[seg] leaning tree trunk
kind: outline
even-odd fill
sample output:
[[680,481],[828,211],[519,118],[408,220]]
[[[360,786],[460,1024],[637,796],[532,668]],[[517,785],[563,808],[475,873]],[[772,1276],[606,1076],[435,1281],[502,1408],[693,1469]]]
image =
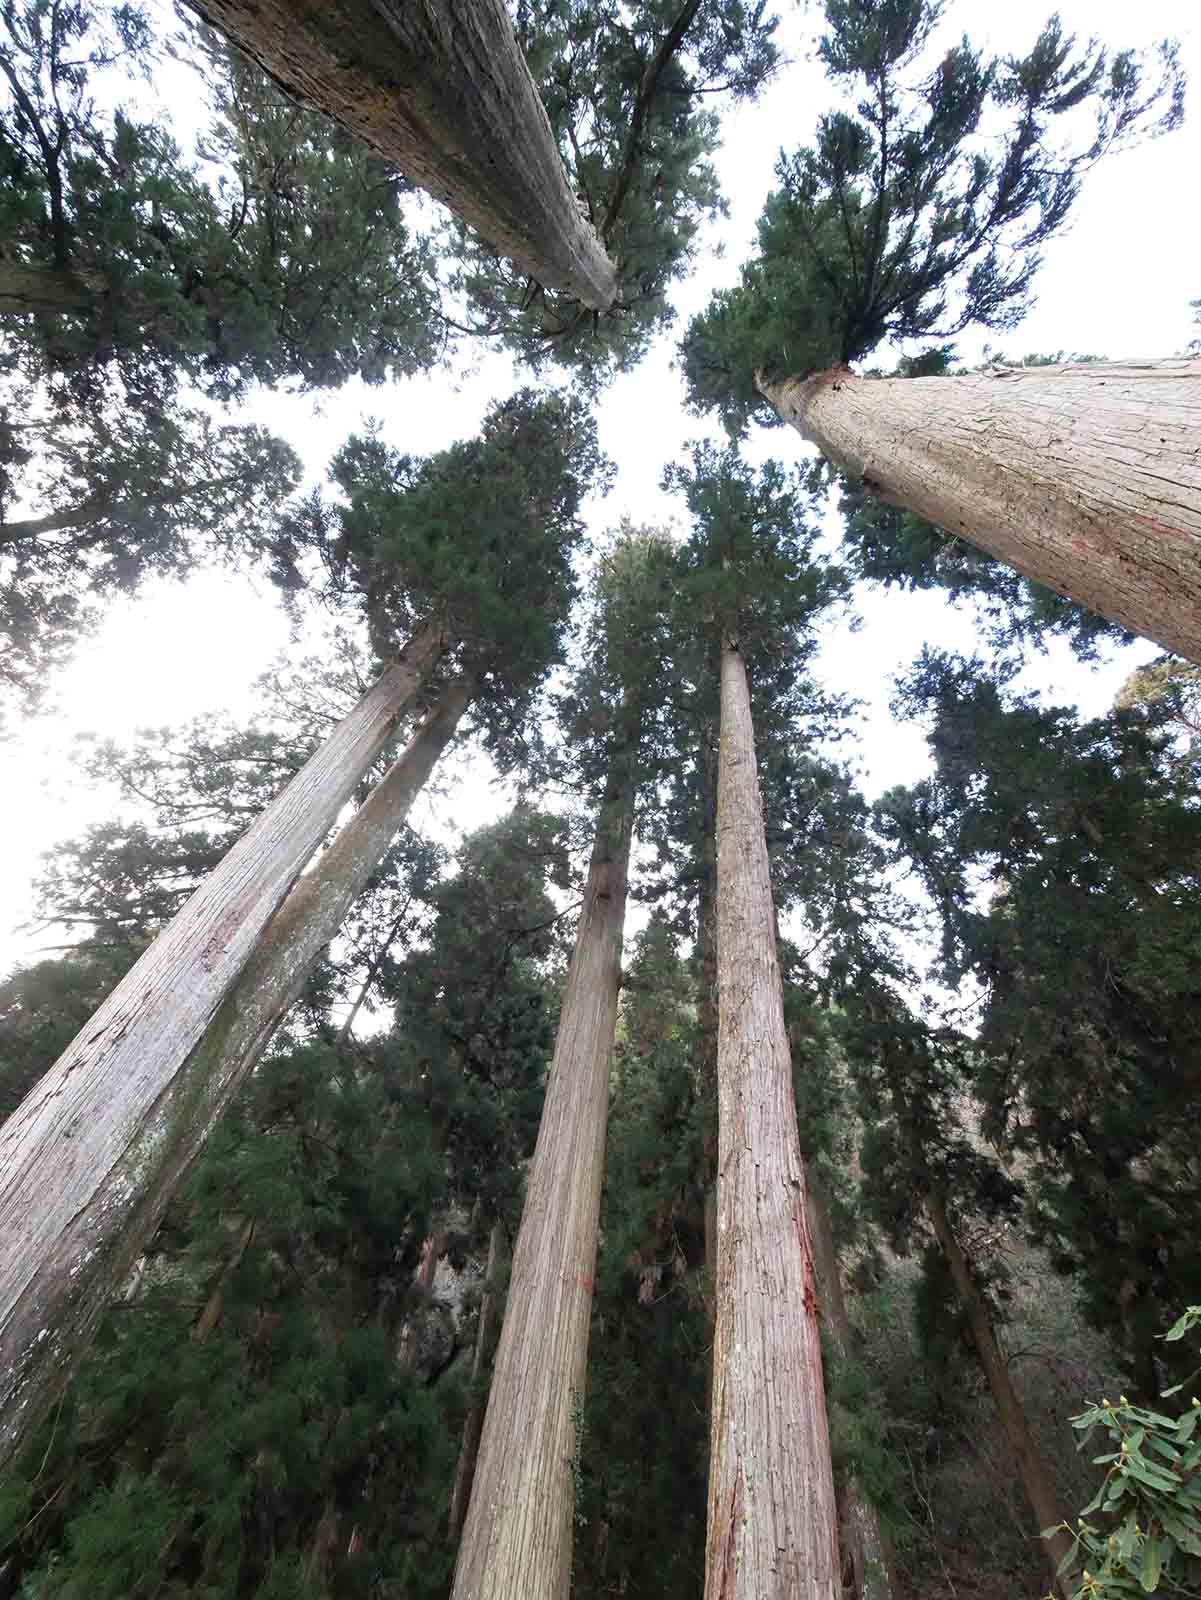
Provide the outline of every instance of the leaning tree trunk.
[[[843,1490],[841,1519],[844,1549],[850,1558],[858,1600],[892,1600],[896,1588],[895,1557],[891,1541],[884,1529],[878,1512],[853,1474],[849,1476]],[[854,1359],[856,1339],[844,1298],[837,1248],[822,1186],[810,1169],[806,1201],[814,1250],[820,1313],[835,1360],[841,1366]]]
[[758,391],[837,466],[892,505],[917,514],[1061,594],[1193,661],[1201,660],[1201,359],[991,369],[970,376],[905,379],[859,379],[843,368],[774,384],[757,374]]
[[[286,963],[289,984],[298,968],[282,940],[297,937],[297,906],[312,903],[322,892],[309,876],[279,905],[394,729],[444,647],[440,625],[426,626],[206,880],[0,1130],[0,1463],[53,1396],[87,1342],[108,1298],[156,1224],[176,1184],[238,1080],[231,1039],[248,1051],[257,1026],[269,1031],[260,991],[271,956]],[[342,905],[341,895],[326,893],[319,910]]]
[[610,1063],[616,1023],[634,797],[633,748],[620,750],[601,810],[520,1227],[514,1251],[509,1291],[453,1589],[453,1600],[567,1600],[570,1586],[575,1485],[598,1230],[608,1105]]
[[773,911],[747,676],[743,657],[728,643],[722,652],[717,834],[717,917],[719,1016],[718,1092],[719,1106],[717,1296],[704,1600],[837,1600],[841,1592],[835,1499],[829,1450],[812,1256]]
[[499,253],[510,258],[541,285],[569,291],[588,307],[606,311],[616,297],[616,272],[573,196],[546,114],[515,37],[504,0],[192,0],[197,10],[257,61],[283,87],[326,114],[473,227]]
[[963,1307],[976,1348],[1038,1530],[1058,1528],[1058,1532],[1040,1542],[1056,1588],[1069,1600],[1076,1588],[1069,1575],[1058,1577],[1059,1564],[1075,1550],[1071,1537],[1062,1528],[1063,1518],[1046,1465],[1034,1440],[1022,1406],[1010,1379],[1007,1363],[998,1343],[989,1311],[950,1222],[943,1194],[935,1185],[925,1195],[925,1207]]
[[98,274],[47,266],[31,265],[0,258],[0,315],[34,313],[47,315],[92,309],[101,301],[108,287],[107,280]]
[[491,1229],[471,1367],[471,1398],[464,1424],[448,1519],[448,1540],[453,1548],[459,1543],[473,1486],[485,1411],[486,1395],[482,1390],[484,1374],[490,1363],[497,1319],[498,1299],[497,1279],[500,1272],[504,1247],[504,1229],[500,1221],[495,1221]]

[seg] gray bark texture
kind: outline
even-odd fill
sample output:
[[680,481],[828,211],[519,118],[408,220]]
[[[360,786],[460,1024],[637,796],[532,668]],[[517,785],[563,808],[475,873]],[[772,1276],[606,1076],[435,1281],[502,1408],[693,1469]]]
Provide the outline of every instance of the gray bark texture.
[[[974,1343],[1036,1523],[1033,1537],[1038,1538],[1042,1529],[1057,1527],[1064,1521],[1047,1467],[1030,1430],[1025,1413],[1010,1378],[1007,1361],[998,1343],[989,1310],[974,1277],[969,1262],[953,1230],[941,1191],[934,1186],[925,1195],[925,1207],[940,1247],[946,1259],[958,1295],[965,1312]],[[1074,1543],[1065,1530],[1039,1542],[1055,1587],[1068,1600],[1077,1589],[1068,1571],[1063,1577],[1056,1576],[1060,1562],[1074,1551]]]
[[[276,911],[386,742],[444,648],[440,625],[424,628],[205,881],[0,1130],[0,1465],[57,1392],[88,1340],[108,1300],[153,1230],[173,1190],[239,1079],[213,1041],[233,1027],[249,1028],[266,950],[275,948],[288,919]],[[319,893],[305,878],[284,911]],[[242,977],[233,1011],[221,1004]],[[258,950],[269,922],[272,936]]]
[[1183,358],[1016,369],[996,368],[970,376],[903,379],[859,379],[844,368],[773,384],[758,376],[758,389],[780,414],[834,463],[885,500],[965,539],[1026,576],[1187,658],[1201,662],[1201,359]]
[[[896,1589],[895,1554],[878,1512],[854,1476],[847,1477],[841,1498],[841,1526],[844,1554],[849,1557],[858,1600],[892,1600]],[[806,1204],[814,1250],[820,1317],[837,1365],[854,1359],[856,1336],[845,1303],[837,1248],[822,1186],[810,1168],[807,1175]]]
[[746,668],[736,647],[722,651],[717,831],[718,1089],[719,1117],[716,1317],[704,1600],[841,1600],[836,1511],[824,1395],[812,1248],[805,1209],[805,1181],[799,1141]]
[[599,1222],[611,1061],[617,1014],[633,808],[633,783],[628,782],[603,805],[574,948],[513,1262],[510,1283],[468,1510],[458,1556],[452,1600],[567,1600],[570,1590],[575,1483]]
[[496,250],[545,287],[568,291],[590,308],[606,311],[616,297],[616,273],[588,221],[579,212],[546,114],[519,47],[503,0],[197,0],[196,10],[243,49],[287,90],[328,116],[474,228]]
[[504,1230],[500,1221],[495,1221],[491,1229],[471,1367],[472,1398],[464,1425],[448,1520],[448,1539],[453,1548],[460,1539],[473,1486],[486,1400],[479,1388],[492,1357],[499,1299],[497,1281],[504,1255]]

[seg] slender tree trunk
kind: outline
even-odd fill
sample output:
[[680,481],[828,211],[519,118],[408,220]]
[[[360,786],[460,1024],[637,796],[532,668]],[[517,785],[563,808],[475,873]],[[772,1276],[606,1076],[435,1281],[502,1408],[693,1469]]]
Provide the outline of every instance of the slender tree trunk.
[[47,266],[29,265],[14,260],[0,259],[0,315],[31,313],[50,314],[93,308],[106,291],[106,282],[100,275]]
[[838,1600],[841,1590],[835,1500],[831,1470],[812,1257],[787,1036],[746,669],[741,654],[727,643],[721,658],[721,725],[717,824],[719,1043],[718,1269],[706,1562],[705,1600]]
[[591,227],[578,210],[546,114],[515,37],[504,0],[197,0],[196,9],[256,60],[288,90],[326,114],[466,221],[494,248],[543,286],[567,290],[588,307],[606,311],[616,296],[616,273]]
[[838,466],[888,502],[963,538],[1028,577],[1191,660],[1201,660],[1201,359],[1180,359],[1019,369],[999,368],[968,376],[904,380],[856,378],[844,368],[774,384],[758,374],[757,387],[775,409]]
[[570,1586],[575,1481],[597,1242],[608,1106],[610,1063],[616,1024],[634,796],[635,744],[618,751],[600,816],[514,1257],[508,1298],[453,1588],[453,1600],[567,1600]]
[[[895,1558],[892,1544],[881,1523],[879,1513],[852,1475],[844,1486],[842,1526],[844,1547],[850,1557],[858,1600],[892,1600],[896,1587]],[[822,1186],[810,1167],[806,1200],[816,1268],[820,1315],[839,1366],[854,1359],[856,1339],[844,1298],[838,1254]]]
[[460,1539],[473,1486],[485,1411],[486,1397],[482,1390],[483,1377],[491,1358],[497,1320],[498,1300],[496,1281],[500,1269],[504,1247],[504,1230],[500,1221],[495,1221],[490,1231],[488,1253],[473,1353],[471,1373],[472,1398],[464,1425],[449,1514],[448,1541],[456,1547]]
[[395,767],[312,873],[287,892],[388,738],[443,648],[440,627],[425,628],[220,864],[0,1130],[0,1462],[53,1397],[87,1342],[110,1295],[130,1268],[192,1158],[328,939],[392,835],[369,827],[398,785]]
[[[925,1196],[925,1206],[969,1323],[970,1331],[1038,1529],[1057,1527],[1064,1521],[1050,1475],[1032,1435],[1024,1411],[1010,1379],[1008,1365],[998,1343],[987,1306],[949,1220],[944,1195],[933,1185]],[[1039,1542],[1052,1575],[1074,1547],[1068,1534],[1062,1531]],[[1067,1576],[1054,1578],[1055,1587],[1069,1600],[1076,1587]]]
[[191,1337],[194,1342],[204,1345],[223,1317],[225,1289],[230,1278],[241,1262],[254,1236],[256,1222],[253,1218],[246,1222],[240,1231],[238,1242],[233,1253],[223,1266],[198,1319],[191,1330]]

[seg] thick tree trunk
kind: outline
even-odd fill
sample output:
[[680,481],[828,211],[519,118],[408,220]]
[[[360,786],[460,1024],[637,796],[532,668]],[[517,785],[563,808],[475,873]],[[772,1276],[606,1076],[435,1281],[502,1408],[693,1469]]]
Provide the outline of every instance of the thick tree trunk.
[[[1005,1358],[996,1338],[988,1308],[972,1274],[972,1270],[952,1228],[941,1191],[935,1185],[925,1195],[925,1207],[967,1317],[972,1337],[1038,1529],[1057,1527],[1064,1521],[1047,1468],[1032,1436],[1022,1405],[1013,1387]],[[1038,1539],[1052,1575],[1075,1546],[1067,1533],[1063,1530],[1046,1540]],[[1054,1578],[1055,1587],[1069,1600],[1076,1587],[1067,1576]]]
[[840,1582],[836,1511],[829,1449],[813,1269],[788,1041],[785,1028],[766,845],[745,663],[736,648],[728,645],[721,654],[722,701],[717,825],[719,1044],[718,1268],[706,1564],[705,1600],[839,1600]]
[[567,290],[592,309],[607,310],[616,296],[616,273],[591,227],[579,212],[543,106],[520,51],[503,0],[194,0],[201,14],[238,44],[288,90],[326,114],[470,224],[495,249],[544,286]]
[[[852,1475],[844,1487],[841,1524],[845,1551],[850,1557],[858,1600],[892,1600],[896,1589],[895,1558],[892,1543],[882,1526],[878,1512]],[[854,1359],[855,1336],[844,1298],[837,1249],[822,1186],[809,1169],[806,1202],[814,1251],[819,1301],[819,1313],[837,1363],[842,1364]]]
[[[302,957],[291,948],[310,917],[341,918],[345,890],[328,887],[329,868],[303,879],[276,914],[282,900],[410,704],[444,647],[440,628],[425,627],[207,879],[0,1130],[0,1463],[60,1386],[217,1115],[240,1080],[240,1071],[270,1034],[276,995],[291,995],[303,980]],[[333,859],[353,855],[345,870],[370,871],[353,858],[360,826]],[[338,930],[334,919],[316,949]]]
[[0,316],[28,313],[51,314],[94,307],[107,289],[106,281],[98,274],[75,272],[54,267],[31,265],[0,258]]
[[859,479],[888,503],[915,513],[1059,593],[1193,661],[1201,660],[1201,359],[1180,359],[1019,369],[998,368],[970,376],[905,379],[859,379],[844,368],[773,384],[758,374],[758,389],[780,414],[841,469]]
[[617,752],[613,776],[601,811],[518,1238],[473,1487],[458,1556],[452,1600],[567,1600],[570,1586],[575,1482],[597,1243],[608,1106],[610,1063],[616,1025],[633,809],[635,748]]
[[499,1297],[496,1285],[504,1248],[504,1230],[500,1221],[495,1221],[491,1229],[473,1353],[471,1373],[472,1398],[465,1421],[453,1488],[448,1521],[448,1540],[452,1547],[457,1545],[460,1539],[473,1486],[485,1411],[486,1397],[481,1391],[483,1376],[490,1362],[495,1335]]

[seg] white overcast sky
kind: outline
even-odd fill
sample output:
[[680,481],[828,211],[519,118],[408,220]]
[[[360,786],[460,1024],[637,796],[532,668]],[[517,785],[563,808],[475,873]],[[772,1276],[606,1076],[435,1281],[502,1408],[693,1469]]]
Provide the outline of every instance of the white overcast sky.
[[[31,911],[29,887],[42,851],[114,811],[114,795],[89,789],[73,768],[72,747],[80,731],[122,739],[139,727],[177,724],[209,709],[244,713],[252,681],[287,643],[287,628],[269,585],[204,573],[183,584],[159,584],[117,607],[52,688],[52,709],[0,745],[5,847],[0,863],[0,970],[34,955],[46,941],[21,930]],[[1111,0],[1061,0],[1058,9],[1067,27],[1118,48],[1177,37],[1192,78],[1192,99],[1181,132],[1101,162],[1087,178],[1069,230],[1047,248],[1035,311],[1004,347],[1010,355],[1063,349],[1119,357],[1173,354],[1193,336],[1187,302],[1201,295],[1201,71],[1201,0],[1143,0],[1137,8]],[[781,39],[791,58],[758,103],[726,113],[718,167],[731,216],[708,232],[694,276],[674,293],[682,325],[716,287],[732,282],[747,251],[778,152],[805,144],[831,93],[811,54],[821,12],[784,2]],[[920,777],[927,759],[921,730],[892,723],[886,709],[893,681],[927,642],[969,651],[975,642],[972,617],[935,593],[909,597],[866,592],[859,597],[860,631],[833,630],[818,667],[828,682],[866,700],[859,753],[868,793]],[[523,381],[507,359],[488,356],[457,380],[439,372],[382,390],[352,385],[332,396],[258,396],[250,412],[289,439],[316,479],[334,448],[370,414],[381,420],[392,442],[420,454],[474,433],[486,406]],[[640,521],[679,518],[683,510],[658,490],[662,469],[692,439],[716,430],[685,415],[672,333],[659,342],[635,372],[615,382],[597,407],[602,444],[619,468],[615,490],[593,511],[593,527],[599,533],[626,514]],[[1154,652],[1138,645],[1089,671],[1058,646],[1033,661],[1024,680],[1055,700],[1076,702],[1087,715],[1105,710],[1130,667]],[[964,34],[1000,53],[1026,50],[1052,7],[1043,0],[947,0],[942,36]],[[429,802],[424,820],[441,828],[452,819],[475,826],[506,803],[476,775],[450,797]],[[753,460],[800,461],[808,448],[792,430],[760,431],[747,448]],[[958,348],[965,361],[978,357],[981,340],[963,339]]]

